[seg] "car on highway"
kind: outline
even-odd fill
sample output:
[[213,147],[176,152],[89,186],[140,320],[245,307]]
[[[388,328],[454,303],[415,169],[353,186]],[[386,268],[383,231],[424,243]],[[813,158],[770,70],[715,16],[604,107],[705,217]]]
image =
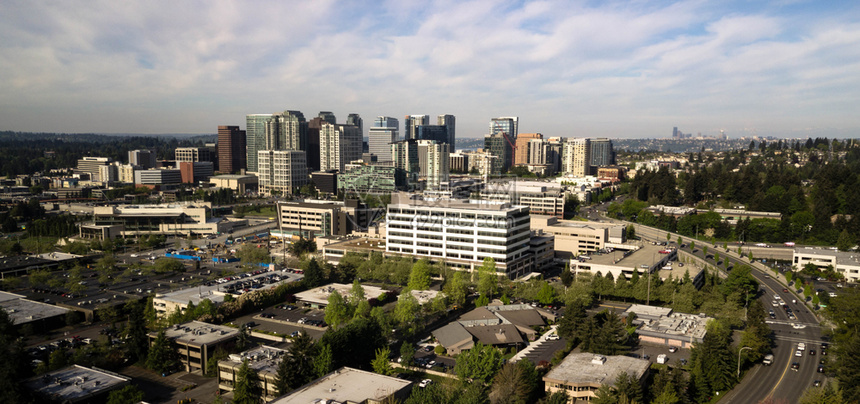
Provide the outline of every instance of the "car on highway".
[[798,350],[795,352],[795,356],[798,357],[802,357],[802,352],[799,350]]
[[819,387],[821,386],[821,382],[820,380],[816,380],[813,382],[813,386],[815,387]]
[[793,362],[791,365],[791,369],[794,371],[798,371],[800,366],[799,362]]
[[810,356],[814,356],[815,354],[815,350],[813,349],[811,349],[808,351]]
[[819,367],[818,365],[817,372],[820,373],[824,373],[824,366],[820,365]]
[[802,329],[806,328],[806,325],[802,324],[793,323],[792,326],[795,329]]

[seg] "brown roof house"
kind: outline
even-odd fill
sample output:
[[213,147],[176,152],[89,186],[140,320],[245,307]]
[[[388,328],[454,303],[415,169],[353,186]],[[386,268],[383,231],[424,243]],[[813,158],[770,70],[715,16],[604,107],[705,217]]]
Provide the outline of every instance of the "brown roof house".
[[510,305],[503,304],[477,308],[463,315],[456,321],[450,323],[432,332],[433,335],[446,350],[448,355],[458,354],[464,350],[473,348],[475,340],[487,345],[500,346],[517,346],[523,344],[528,340],[533,340],[538,336],[532,326],[541,326],[546,323],[534,307],[520,304]]

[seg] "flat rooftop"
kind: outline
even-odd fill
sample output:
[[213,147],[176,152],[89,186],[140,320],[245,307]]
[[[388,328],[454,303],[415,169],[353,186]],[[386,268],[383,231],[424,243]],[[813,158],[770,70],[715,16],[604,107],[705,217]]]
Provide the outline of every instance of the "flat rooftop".
[[860,253],[854,252],[845,252],[828,248],[814,247],[802,247],[804,248],[794,247],[794,255],[817,255],[831,257],[835,257],[837,265],[841,265],[860,266]]
[[385,239],[374,238],[360,237],[358,238],[352,238],[345,240],[330,243],[324,246],[324,249],[342,249],[347,251],[352,250],[366,250],[370,252],[374,251],[379,252],[386,252]]
[[257,372],[262,376],[266,374],[276,375],[280,364],[287,352],[286,350],[264,345],[262,345],[253,349],[242,352],[238,354],[230,354],[228,359],[219,361],[219,364],[228,364],[237,368],[242,365],[243,361],[247,359],[249,363],[249,367]]
[[633,304],[621,315],[625,317],[630,313],[636,313],[637,317],[633,324],[641,324],[636,332],[644,335],[660,337],[668,337],[674,339],[680,339],[692,341],[701,341],[707,332],[707,324],[712,318],[701,315],[697,315],[673,312],[672,309]]
[[84,257],[82,255],[78,255],[65,253],[61,252],[51,252],[49,253],[45,253],[37,255],[34,255],[34,257],[52,261],[60,261],[80,258]]
[[362,403],[368,400],[381,401],[387,397],[403,389],[411,387],[411,381],[346,367],[344,367],[318,379],[286,396],[272,402],[272,404],[302,404],[321,403],[325,401],[338,403]]
[[33,256],[7,256],[5,257],[0,257],[0,271],[3,271],[17,269],[31,267],[38,267],[55,263],[55,261],[45,259]]
[[220,175],[211,177],[211,179],[217,179],[234,180],[249,179],[253,179],[257,178],[256,176],[252,175],[240,175],[227,174],[223,175]]
[[561,363],[556,366],[545,376],[543,380],[550,380],[570,385],[605,385],[613,386],[618,375],[623,372],[627,373],[639,380],[649,368],[651,363],[647,360],[634,358],[626,356],[605,356],[588,353],[570,353]]
[[587,262],[600,265],[615,265],[644,270],[653,266],[665,258],[666,254],[661,254],[658,252],[667,248],[663,246],[655,246],[650,244],[646,244],[639,249],[632,251],[625,255],[626,252],[617,249],[611,253],[599,254],[592,253],[588,256],[592,258]]
[[68,402],[73,403],[87,400],[94,396],[120,387],[129,383],[130,378],[114,373],[94,368],[88,368],[77,365],[69,367],[31,378],[24,382],[25,387],[56,402]]
[[63,315],[69,311],[68,309],[49,304],[26,299],[23,296],[5,292],[0,292],[0,305],[8,314],[14,324],[22,324],[47,318]]
[[[193,345],[206,345],[213,344],[236,337],[240,332],[235,328],[196,321],[193,321],[188,323],[175,325],[166,329],[165,334],[167,337],[186,344],[193,343]],[[154,332],[150,332],[151,337],[158,334]]]
[[408,207],[426,207],[444,209],[458,209],[482,211],[497,211],[502,212],[517,209],[526,208],[525,206],[513,205],[508,202],[481,200],[460,199],[440,197],[438,198],[426,197],[416,194],[401,192],[399,193],[392,193],[392,200],[389,206],[401,208]]
[[[346,297],[350,294],[352,288],[351,284],[332,283],[319,287],[295,294],[297,300],[311,303],[327,305],[328,301],[328,297],[336,290],[341,296]],[[367,300],[377,298],[387,291],[378,287],[366,285],[362,285]]]

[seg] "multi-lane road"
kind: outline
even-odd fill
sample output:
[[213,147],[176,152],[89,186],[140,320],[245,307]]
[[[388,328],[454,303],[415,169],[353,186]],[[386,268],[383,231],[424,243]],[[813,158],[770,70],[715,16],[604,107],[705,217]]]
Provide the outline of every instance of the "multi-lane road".
[[[752,273],[761,286],[758,298],[766,310],[773,310],[775,318],[767,320],[773,333],[774,343],[773,349],[774,363],[770,366],[757,364],[747,371],[741,383],[720,401],[730,403],[755,403],[770,397],[779,402],[797,403],[805,389],[813,385],[815,379],[825,383],[825,374],[817,372],[820,360],[827,357],[821,355],[821,332],[819,320],[805,303],[801,296],[797,296],[789,287],[773,277],[772,272],[759,263],[751,263],[746,259],[741,258],[730,248],[728,252],[719,249],[721,256],[731,261],[730,265],[747,264],[754,268]],[[666,241],[666,231],[636,224],[638,235],[649,240]],[[713,259],[706,259],[701,249],[693,253],[688,246],[686,251],[714,264]],[[793,310],[797,319],[790,319],[780,300]],[[800,356],[796,356],[797,346],[802,341],[807,346]],[[688,245],[693,240],[683,236],[681,241]],[[791,365],[795,362],[799,364],[799,369],[793,370]],[[677,240],[678,234],[672,234],[672,241]],[[773,306],[773,301],[777,301],[777,306]]]

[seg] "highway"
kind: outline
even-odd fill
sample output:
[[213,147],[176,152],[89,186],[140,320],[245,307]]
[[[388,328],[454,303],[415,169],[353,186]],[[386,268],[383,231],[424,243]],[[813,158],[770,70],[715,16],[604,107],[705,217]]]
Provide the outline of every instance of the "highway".
[[[821,332],[818,319],[800,296],[796,295],[793,290],[773,277],[774,273],[760,263],[750,264],[748,259],[741,258],[729,246],[729,253],[722,249],[718,250],[722,258],[728,257],[732,265],[746,264],[754,267],[753,274],[760,284],[762,292],[757,296],[767,311],[773,309],[776,318],[767,320],[774,336],[774,363],[770,366],[757,364],[747,371],[741,383],[725,396],[721,401],[725,403],[756,403],[770,397],[779,402],[797,403],[804,390],[812,385],[814,380],[826,381],[824,374],[817,372],[820,358]],[[636,224],[637,233],[640,237],[655,241],[666,241],[666,231]],[[772,306],[777,295],[795,312],[796,320],[791,320],[781,305]],[[794,356],[798,342],[806,342],[807,348],[800,357]],[[700,247],[706,243],[698,241],[696,255],[704,260],[704,254]],[[682,242],[688,245],[685,250],[690,252],[689,243],[694,240],[683,236]],[[798,371],[791,370],[792,362],[798,362],[800,366]],[[672,234],[672,240],[677,241],[678,234]],[[714,265],[714,259],[705,259]],[[758,247],[770,250],[783,250],[771,248]],[[810,354],[811,349],[815,351],[815,355]],[[797,303],[792,303],[792,299],[797,299]]]

